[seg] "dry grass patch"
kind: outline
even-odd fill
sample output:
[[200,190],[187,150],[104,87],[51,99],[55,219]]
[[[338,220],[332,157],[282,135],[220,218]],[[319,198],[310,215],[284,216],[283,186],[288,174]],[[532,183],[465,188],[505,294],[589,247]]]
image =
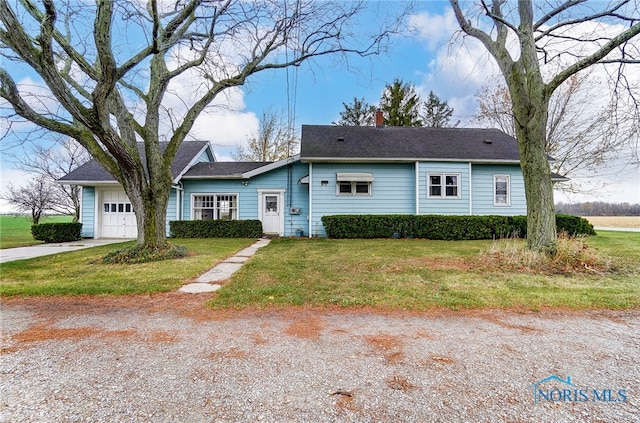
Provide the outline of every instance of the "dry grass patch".
[[563,233],[558,237],[557,248],[557,255],[549,256],[541,252],[533,251],[527,248],[524,241],[515,239],[496,240],[485,253],[481,254],[481,259],[487,263],[489,267],[537,273],[560,274],[582,273],[601,274],[614,272],[618,269],[613,259],[585,243],[584,238],[578,237],[570,237]]

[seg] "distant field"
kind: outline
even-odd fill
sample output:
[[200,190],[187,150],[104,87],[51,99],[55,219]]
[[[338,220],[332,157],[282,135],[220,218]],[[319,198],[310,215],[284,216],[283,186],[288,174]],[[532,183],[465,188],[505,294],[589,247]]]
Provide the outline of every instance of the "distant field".
[[[0,249],[39,244],[42,242],[34,240],[31,234],[31,220],[24,216],[18,216],[2,215],[0,218]],[[55,216],[42,218],[40,223],[71,222],[72,218],[69,216]]]
[[610,227],[633,228],[640,228],[640,216],[585,216],[584,218],[588,220],[592,225],[600,227]]

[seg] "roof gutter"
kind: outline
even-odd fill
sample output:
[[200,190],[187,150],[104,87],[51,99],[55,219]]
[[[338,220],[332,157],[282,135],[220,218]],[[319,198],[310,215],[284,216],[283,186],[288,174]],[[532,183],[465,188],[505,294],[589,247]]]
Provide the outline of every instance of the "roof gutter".
[[491,159],[447,158],[364,158],[360,157],[350,158],[337,158],[315,157],[306,157],[301,159],[301,162],[308,163],[312,162],[319,163],[323,162],[328,163],[368,162],[389,163],[415,163],[416,161],[421,162],[469,162],[475,164],[520,164],[520,160],[506,159]]

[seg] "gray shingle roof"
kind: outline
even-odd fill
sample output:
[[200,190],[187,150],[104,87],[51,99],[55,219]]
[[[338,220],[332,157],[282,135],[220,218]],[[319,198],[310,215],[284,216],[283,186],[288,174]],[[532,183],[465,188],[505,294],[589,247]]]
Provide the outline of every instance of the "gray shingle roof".
[[520,162],[516,139],[497,129],[463,128],[382,127],[359,126],[302,125],[301,161],[357,160],[378,161],[410,161],[420,159],[441,160],[456,160],[490,162]]
[[210,163],[199,163],[191,167],[183,176],[185,179],[204,178],[240,178],[244,173],[272,163],[273,162],[214,162]]
[[[59,179],[60,182],[115,182],[114,177],[101,165],[94,159],[80,166],[68,174]],[[179,147],[171,167],[173,177],[176,178],[191,162],[202,150],[209,143],[206,141],[185,141]],[[138,148],[144,164],[146,155],[144,151],[144,147],[142,143],[138,143]],[[162,143],[162,148],[166,147],[166,143]]]

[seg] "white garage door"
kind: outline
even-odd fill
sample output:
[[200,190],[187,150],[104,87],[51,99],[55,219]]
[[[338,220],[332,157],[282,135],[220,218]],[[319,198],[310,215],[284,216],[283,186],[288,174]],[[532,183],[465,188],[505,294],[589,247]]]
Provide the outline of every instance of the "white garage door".
[[102,198],[102,231],[101,236],[104,238],[137,238],[137,229],[135,215],[131,204],[124,191],[103,191]]

